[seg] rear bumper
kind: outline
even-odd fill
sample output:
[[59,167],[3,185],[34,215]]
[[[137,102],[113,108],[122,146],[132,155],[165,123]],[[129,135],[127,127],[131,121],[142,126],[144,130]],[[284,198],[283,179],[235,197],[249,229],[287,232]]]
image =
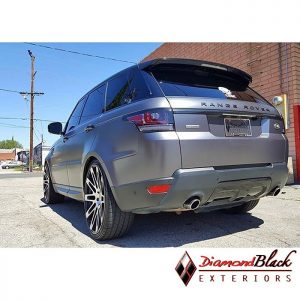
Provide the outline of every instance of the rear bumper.
[[[243,202],[262,197],[266,195],[276,187],[282,188],[287,181],[288,171],[286,163],[275,163],[267,166],[245,167],[236,167],[220,169],[211,167],[207,168],[181,169],[177,170],[171,177],[128,184],[116,187],[112,187],[113,192],[120,209],[124,211],[130,211],[136,213],[150,213],[173,210],[184,210],[183,205],[185,201],[192,197],[196,197],[200,199],[201,203],[198,210],[207,210],[221,208],[225,206],[233,206]],[[151,195],[146,190],[149,185],[163,184],[168,183],[172,185],[171,189],[167,194]]]

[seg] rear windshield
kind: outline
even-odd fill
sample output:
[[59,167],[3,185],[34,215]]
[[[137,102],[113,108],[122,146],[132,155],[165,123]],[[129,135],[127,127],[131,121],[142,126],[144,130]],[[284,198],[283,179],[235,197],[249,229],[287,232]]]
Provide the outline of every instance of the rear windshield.
[[168,68],[165,67],[160,70],[153,70],[152,74],[155,78],[166,96],[182,96],[199,97],[238,100],[253,102],[267,102],[261,96],[248,87],[248,83],[242,78],[234,74],[231,74],[225,71],[213,70],[206,68]]

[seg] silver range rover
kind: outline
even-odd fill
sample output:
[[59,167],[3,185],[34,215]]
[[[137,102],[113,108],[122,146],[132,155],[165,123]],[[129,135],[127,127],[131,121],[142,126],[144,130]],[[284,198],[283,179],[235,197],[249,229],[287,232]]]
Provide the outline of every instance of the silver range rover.
[[78,101],[65,127],[58,123],[51,123],[48,127],[49,132],[61,135],[46,158],[44,180],[44,201],[49,204],[62,201],[65,196],[83,201],[86,221],[91,235],[94,239],[101,240],[116,238],[127,232],[131,225],[135,214],[157,213],[164,211],[190,211],[201,212],[218,209],[234,213],[245,213],[255,207],[261,197],[268,195],[277,195],[285,184],[287,179],[287,166],[288,146],[283,119],[276,109],[261,96],[249,87],[251,76],[240,70],[228,66],[205,61],[167,58],[148,61],[124,70],[102,82],[87,93]]

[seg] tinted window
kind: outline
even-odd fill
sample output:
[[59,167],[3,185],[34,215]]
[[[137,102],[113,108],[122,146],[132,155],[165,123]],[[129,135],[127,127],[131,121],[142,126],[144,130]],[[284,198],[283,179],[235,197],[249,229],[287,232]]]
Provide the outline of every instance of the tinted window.
[[223,86],[217,87],[203,87],[189,86],[172,83],[164,82],[159,82],[162,89],[166,96],[182,96],[201,97],[205,97],[223,99],[227,99],[247,101],[253,102],[262,101],[264,100],[257,94],[248,88],[242,91],[231,90]]
[[131,72],[129,80],[130,85],[129,88],[129,92],[127,96],[126,102],[128,103],[142,99],[146,98],[150,96],[150,92],[149,89],[146,84],[144,79],[141,74],[140,71],[136,70],[132,72]]
[[165,69],[153,71],[152,74],[158,82],[166,96],[180,96],[203,97],[238,100],[254,102],[266,102],[263,98],[253,91],[249,89],[247,83],[237,76],[224,71],[210,70],[206,68],[191,69],[169,68],[163,68]]
[[128,92],[129,86],[129,82],[127,77],[127,73],[122,73],[122,74],[109,80],[108,85],[106,100],[106,110],[110,110],[120,106],[127,103],[125,100],[126,100],[126,96]]
[[127,73],[123,73],[123,74],[112,79],[108,83],[108,89],[106,99],[106,111],[120,106],[126,104],[142,99],[146,98],[150,96],[150,91],[146,84],[144,79],[141,74],[139,70],[133,69]]
[[80,117],[83,107],[86,97],[85,97],[79,101],[72,113],[68,121],[67,126],[65,130],[65,133],[69,132],[71,130],[76,126],[79,124]]
[[104,108],[105,96],[106,88],[106,84],[105,84],[90,93],[84,107],[80,121],[80,123],[84,123],[90,119],[91,119],[103,113]]

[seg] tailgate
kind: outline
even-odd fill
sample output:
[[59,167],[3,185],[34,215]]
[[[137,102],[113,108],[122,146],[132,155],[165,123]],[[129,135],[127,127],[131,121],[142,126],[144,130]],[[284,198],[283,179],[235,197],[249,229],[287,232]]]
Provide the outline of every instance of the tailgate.
[[250,165],[276,163],[285,161],[287,154],[287,142],[285,137],[282,133],[284,129],[282,120],[279,115],[274,114],[273,108],[265,105],[256,105],[251,108],[242,101],[236,101],[227,103],[223,101],[219,102],[217,101],[193,99],[189,98],[182,99],[169,97],[169,101],[173,109],[174,113],[175,126],[180,142],[183,168],[230,166],[239,165]]
[[183,168],[207,167],[211,166],[215,167],[266,164],[286,161],[288,148],[282,119],[277,110],[260,95],[250,88],[251,76],[243,71],[227,66],[215,63],[195,60],[169,58],[151,62],[143,69],[153,76],[173,109],[176,129],[180,142]]

